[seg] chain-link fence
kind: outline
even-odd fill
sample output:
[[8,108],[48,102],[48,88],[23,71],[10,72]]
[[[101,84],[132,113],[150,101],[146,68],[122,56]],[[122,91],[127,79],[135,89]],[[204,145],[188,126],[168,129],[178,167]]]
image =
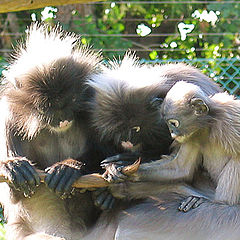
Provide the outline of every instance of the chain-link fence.
[[[240,97],[240,59],[236,58],[228,58],[230,59],[222,58],[218,58],[216,59],[196,59],[190,60],[186,59],[170,60],[172,59],[164,60],[160,60],[150,61],[142,59],[141,62],[149,64],[153,64],[160,63],[160,64],[176,62],[184,62],[193,65],[202,70],[205,74],[218,83],[231,94],[233,94]],[[1,64],[0,65],[0,75],[4,67],[4,63],[3,63]]]

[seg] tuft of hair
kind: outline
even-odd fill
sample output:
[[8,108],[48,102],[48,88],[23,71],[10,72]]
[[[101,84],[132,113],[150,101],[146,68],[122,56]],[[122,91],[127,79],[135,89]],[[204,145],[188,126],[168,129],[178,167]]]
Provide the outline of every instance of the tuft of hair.
[[161,89],[157,83],[161,81],[158,77],[149,77],[152,67],[147,65],[141,65],[135,55],[128,52],[121,62],[114,61],[109,63],[109,66],[103,66],[102,71],[97,77],[90,80],[88,84],[95,89],[95,97],[91,104],[93,109],[92,118],[93,123],[102,135],[103,138],[104,136],[111,137],[115,137],[116,133],[123,132],[132,127],[137,126],[144,126],[149,132],[148,136],[151,136],[151,132],[157,132],[155,126],[159,125],[158,118],[159,120],[158,113],[159,109],[155,108],[151,105],[151,100],[161,94]]
[[216,94],[210,98],[211,100],[210,111],[215,120],[212,126],[213,130],[212,130],[210,135],[210,139],[220,146],[222,146],[227,153],[238,155],[240,152],[239,140],[240,138],[240,100],[234,98],[234,96],[230,95],[226,92],[224,93],[220,93]]
[[[39,112],[46,108],[52,107],[58,108],[57,104],[62,101],[62,97],[68,101],[72,102],[72,98],[76,97],[84,89],[86,81],[99,72],[98,64],[102,61],[99,53],[95,53],[87,46],[80,45],[79,37],[72,33],[64,32],[59,26],[51,27],[46,24],[37,24],[32,25],[27,32],[27,36],[25,41],[20,43],[15,49],[12,59],[3,79],[5,86],[3,93],[7,98],[12,115],[13,121],[18,133],[29,139],[33,137],[44,127],[43,120],[46,121]],[[82,103],[75,103],[76,108]]]
[[185,103],[189,100],[194,96],[201,96],[201,98],[206,98],[207,96],[201,89],[200,87],[194,84],[183,81],[179,81],[170,89],[166,96],[166,101],[174,102],[178,105],[181,105],[181,103]]

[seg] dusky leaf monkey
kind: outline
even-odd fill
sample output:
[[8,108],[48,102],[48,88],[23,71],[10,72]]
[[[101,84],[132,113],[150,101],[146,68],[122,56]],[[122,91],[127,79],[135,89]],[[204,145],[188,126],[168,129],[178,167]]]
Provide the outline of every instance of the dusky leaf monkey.
[[[179,82],[169,91],[162,105],[162,113],[164,118],[167,123],[172,136],[176,141],[180,143],[180,147],[173,159],[170,157],[170,162],[163,164],[164,174],[169,174],[170,178],[191,180],[196,170],[200,164],[205,168],[216,185],[215,201],[225,202],[231,205],[239,203],[240,191],[240,150],[238,145],[240,134],[240,126],[239,122],[240,110],[240,101],[231,96],[226,93],[219,93],[209,97],[196,85],[183,82]],[[191,205],[196,201],[190,197],[187,201]],[[184,201],[182,208],[186,204]],[[162,169],[159,173],[161,176]]]
[[[126,151],[130,154],[123,154],[111,157],[105,160],[102,165],[114,166],[114,163],[119,163],[116,165],[129,164],[128,160],[136,159],[137,154],[142,157],[142,162],[157,159],[164,154],[169,154],[169,147],[172,142],[168,128],[163,118],[159,117],[159,109],[164,98],[169,90],[175,83],[184,79],[188,82],[198,85],[208,96],[222,91],[220,87],[195,68],[182,63],[150,66],[140,64],[134,55],[127,54],[120,64],[116,62],[112,62],[109,67],[103,68],[102,72],[94,78],[89,81],[89,85],[96,90],[92,102],[92,121],[102,141],[112,139],[120,151]],[[109,174],[105,177],[110,181],[121,178],[114,175],[120,171],[115,171],[113,166],[113,174]]]
[[[83,46],[79,46],[78,36],[63,32],[59,27],[53,28],[46,25],[34,24],[30,29],[25,43],[19,44],[14,53],[14,57],[5,73],[1,94],[0,139],[1,146],[0,157],[0,172],[11,182],[10,186],[5,183],[0,184],[0,201],[4,207],[4,212],[7,219],[7,236],[8,240],[67,239],[79,239],[84,233],[95,221],[99,211],[95,208],[90,192],[82,193],[77,190],[73,196],[71,184],[80,176],[87,173],[100,171],[100,161],[106,157],[99,148],[94,134],[89,125],[89,115],[85,104],[91,94],[88,90],[85,83],[99,72],[98,65],[101,60],[98,54]],[[46,185],[41,184],[36,168],[42,170],[47,169]]]
[[118,181],[122,181],[125,177],[121,172],[121,166],[130,164],[140,156],[143,164],[149,161],[155,160],[164,154],[169,154],[169,147],[172,142],[168,128],[163,118],[159,117],[159,109],[164,98],[171,87],[178,81],[185,79],[189,82],[199,85],[208,96],[221,91],[220,87],[195,68],[182,63],[152,66],[139,64],[137,58],[133,55],[127,54],[120,64],[116,62],[111,62],[109,67],[103,67],[102,72],[92,79],[87,83],[96,91],[91,102],[92,108],[92,123],[103,143],[106,139],[113,141],[119,153],[126,151],[121,154],[107,158],[102,165],[107,168],[105,175],[106,179],[111,182]]

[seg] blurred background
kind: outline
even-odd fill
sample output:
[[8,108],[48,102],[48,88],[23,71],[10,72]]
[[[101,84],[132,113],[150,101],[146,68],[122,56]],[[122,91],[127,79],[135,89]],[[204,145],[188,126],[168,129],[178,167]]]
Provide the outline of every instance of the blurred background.
[[220,82],[231,94],[240,95],[239,82],[240,78],[239,69],[240,41],[240,1],[205,1],[176,1],[172,0],[168,1],[136,1],[116,1],[90,2],[86,4],[79,4],[59,6],[47,6],[44,8],[33,10],[14,12],[8,12],[0,14],[0,47],[1,65],[4,64],[5,57],[11,52],[11,44],[15,45],[16,41],[23,36],[24,32],[31,22],[36,21],[43,21],[53,24],[60,23],[64,29],[78,33],[82,36],[82,43],[92,45],[97,50],[101,50],[106,58],[118,58],[123,56],[126,50],[131,49],[140,57],[143,62],[151,63],[154,62],[163,62],[184,61],[194,65],[201,69],[214,80]]
[[[0,14],[0,69],[2,70],[6,64],[6,59],[12,50],[12,45],[15,45],[17,41],[23,37],[27,27],[34,21],[44,21],[53,25],[59,22],[66,31],[72,31],[81,35],[81,40],[83,44],[91,44],[96,51],[101,50],[106,59],[120,59],[128,49],[134,50],[143,63],[151,64],[183,61],[193,65],[199,68],[215,81],[219,82],[222,86],[232,94],[240,95],[239,85],[240,79],[239,61],[240,55],[240,1],[211,1],[207,0],[201,1],[176,1],[172,0],[166,1],[133,1],[115,1],[93,2],[82,4],[68,4],[61,6],[46,6],[40,9],[12,12],[6,11]],[[4,239],[4,228],[2,228],[2,237],[0,232],[0,239]]]

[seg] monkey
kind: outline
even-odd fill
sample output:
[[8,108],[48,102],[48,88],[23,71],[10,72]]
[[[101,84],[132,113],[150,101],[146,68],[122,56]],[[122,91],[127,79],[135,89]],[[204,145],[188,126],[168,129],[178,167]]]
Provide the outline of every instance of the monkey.
[[[216,184],[215,201],[225,202],[231,205],[238,204],[240,192],[239,182],[240,152],[238,148],[238,139],[240,136],[240,127],[238,121],[240,113],[239,109],[240,101],[231,96],[226,93],[219,93],[212,96],[206,96],[200,88],[195,85],[183,81],[176,84],[168,93],[163,103],[162,108],[163,117],[167,123],[173,139],[180,143],[180,148],[172,161],[165,164],[163,168],[169,167],[169,170],[165,171],[166,175],[172,175],[172,179],[191,179],[197,166],[200,164],[207,170],[211,178]],[[184,208],[186,204],[195,204],[196,199],[190,197],[180,208]]]
[[[162,116],[165,120],[169,128],[172,138],[176,140],[175,149],[172,154],[163,157],[159,160],[144,166],[137,175],[139,179],[154,179],[162,182],[167,181],[191,181],[200,164],[208,172],[212,180],[216,185],[214,201],[224,202],[230,205],[238,204],[240,192],[239,181],[239,159],[238,140],[240,133],[238,120],[240,112],[239,101],[226,93],[218,93],[208,97],[197,85],[180,81],[175,84],[167,94],[161,107]],[[191,208],[196,208],[202,203],[202,199],[194,196],[188,198],[180,205],[179,210],[187,211]]]
[[172,139],[166,123],[163,118],[159,117],[159,109],[165,96],[169,90],[175,83],[184,79],[188,82],[193,83],[200,86],[207,95],[211,95],[223,91],[220,87],[197,69],[188,65],[182,63],[150,66],[145,64],[141,65],[136,57],[128,52],[120,64],[114,61],[109,63],[107,67],[103,67],[103,71],[87,83],[95,90],[95,94],[91,100],[92,115],[91,113],[92,123],[102,142],[111,139],[119,150],[120,155],[112,156],[103,161],[102,166],[112,165],[113,174],[105,174],[109,181],[120,180],[123,176],[120,171],[115,171],[113,162],[119,166],[122,164],[129,164],[139,156],[141,156],[142,163],[152,160],[157,160],[161,155],[170,153],[169,148],[172,143]]
[[[101,171],[100,163],[106,156],[95,137],[95,133],[89,124],[89,114],[87,110],[87,102],[92,93],[85,83],[100,71],[99,67],[102,57],[89,48],[79,44],[79,37],[73,34],[64,32],[60,27],[53,27],[43,24],[33,24],[28,31],[26,41],[18,44],[2,80],[1,97],[0,135],[1,151],[0,173],[6,177],[11,183],[0,183],[1,194],[0,201],[4,208],[4,213],[7,220],[7,239],[29,240],[58,239],[72,240],[81,238],[89,227],[96,221],[99,211],[94,205],[90,192],[73,191],[71,184],[82,175],[93,172]],[[45,185],[41,184],[37,169],[46,170]]]
[[[129,165],[139,157],[141,157],[142,164],[158,159],[162,154],[170,154],[169,148],[172,142],[167,125],[163,119],[159,117],[159,108],[169,89],[173,86],[175,82],[185,79],[189,82],[195,83],[203,88],[204,92],[209,95],[222,91],[220,87],[195,68],[182,63],[176,64],[158,65],[152,66],[146,65],[141,65],[133,54],[127,53],[121,63],[114,61],[108,65],[103,67],[103,71],[87,83],[95,90],[95,94],[90,103],[92,110],[92,122],[95,127],[100,139],[104,142],[106,140],[112,139],[120,154],[108,158],[102,162],[102,166],[107,169],[104,176],[109,182],[124,181],[125,177],[121,172],[122,165]],[[103,199],[106,192],[100,192],[101,202]]]

